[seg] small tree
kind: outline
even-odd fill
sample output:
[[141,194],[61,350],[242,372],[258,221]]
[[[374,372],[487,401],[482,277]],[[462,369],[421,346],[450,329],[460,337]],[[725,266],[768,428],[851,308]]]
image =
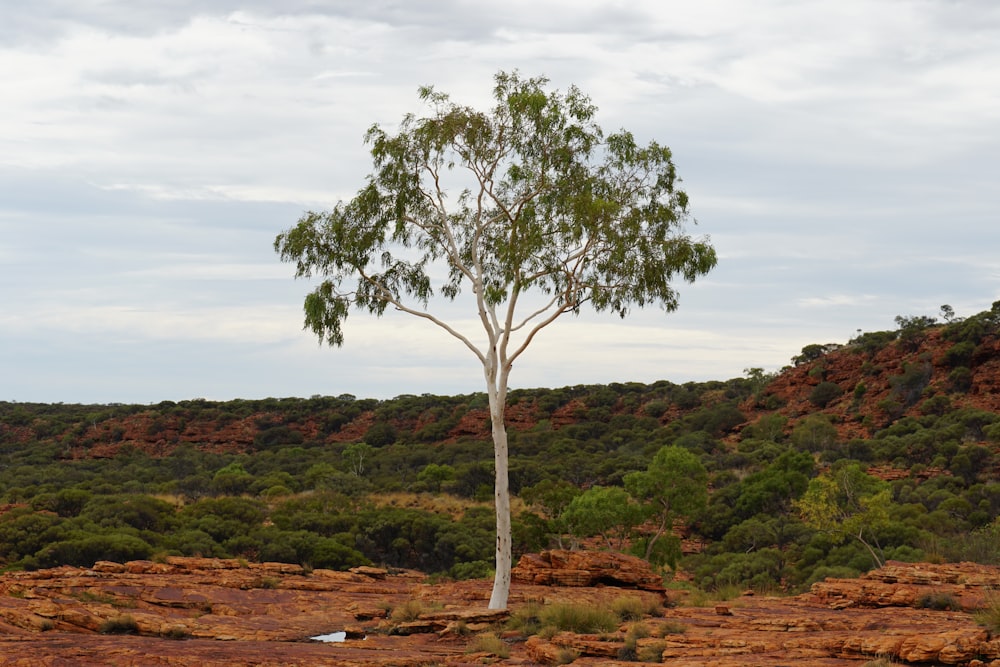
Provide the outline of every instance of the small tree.
[[837,540],[856,539],[868,550],[878,568],[884,565],[884,559],[877,541],[877,533],[889,525],[889,507],[891,503],[891,490],[888,484],[867,474],[858,463],[851,463],[829,473],[821,475],[811,480],[805,494],[796,503],[804,522],[811,528],[828,533]]
[[[594,120],[596,108],[578,89],[548,92],[545,78],[522,79],[517,73],[499,73],[495,76],[495,106],[489,113],[458,105],[429,86],[420,89],[420,98],[431,107],[428,117],[405,116],[395,136],[374,125],[367,133],[375,170],[357,196],[327,212],[309,212],[274,241],[281,259],[296,263],[296,277],[320,276],[321,282],[305,299],[305,323],[322,341],[339,346],[344,342],[342,326],[352,306],[380,317],[390,307],[438,326],[466,347],[481,364],[487,389],[495,457],[496,577],[489,607],[505,609],[510,585],[511,539],[505,411],[509,375],[514,363],[540,331],[567,313],[579,313],[585,305],[625,317],[632,308],[657,304],[669,313],[678,307],[673,281],[679,276],[690,282],[714,268],[717,256],[709,243],[684,234],[688,198],[679,188],[670,150],[654,142],[641,147],[627,131],[606,135]],[[463,330],[427,308],[435,294],[451,300],[466,294],[479,331]]]
[[620,487],[607,487],[595,486],[572,499],[562,514],[562,521],[574,537],[587,537],[600,534],[608,549],[623,549],[634,527],[643,520],[644,512],[642,507],[631,500],[628,493]]
[[647,503],[649,516],[654,519],[655,530],[645,541],[644,558],[650,561],[658,541],[671,530],[675,519],[689,517],[692,513],[704,509],[707,504],[708,474],[698,457],[688,450],[678,446],[665,446],[659,450],[646,470],[629,473],[624,479],[625,486],[631,496],[639,501]]

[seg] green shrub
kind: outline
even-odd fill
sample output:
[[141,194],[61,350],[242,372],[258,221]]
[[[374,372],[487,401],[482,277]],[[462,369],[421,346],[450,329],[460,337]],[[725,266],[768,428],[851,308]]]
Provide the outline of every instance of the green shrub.
[[809,394],[809,401],[821,409],[827,407],[827,405],[838,398],[843,394],[843,390],[836,383],[824,381],[816,385]]
[[939,611],[962,611],[961,604],[956,600],[952,594],[944,592],[930,592],[924,594],[916,601],[915,606],[918,608],[929,609]]
[[949,384],[952,390],[958,393],[966,393],[971,388],[973,376],[971,371],[968,367],[960,366],[953,369],[949,374],[948,378]]
[[974,342],[966,340],[955,344],[947,350],[943,356],[942,360],[944,364],[951,367],[964,366],[969,366],[977,346]]

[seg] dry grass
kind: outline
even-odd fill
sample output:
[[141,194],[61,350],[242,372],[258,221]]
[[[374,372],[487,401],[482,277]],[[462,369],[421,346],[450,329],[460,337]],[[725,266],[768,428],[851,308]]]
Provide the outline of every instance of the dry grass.
[[647,616],[662,616],[663,608],[659,601],[653,600],[648,598],[646,599],[636,596],[624,596],[614,599],[611,603],[611,609],[623,621],[633,621],[641,619]]
[[590,634],[600,632],[609,632],[617,630],[620,622],[617,614],[609,609],[594,606],[590,604],[560,603],[554,603],[541,609],[539,616],[542,626],[554,628],[560,631],[568,631],[580,634]]
[[977,611],[974,616],[977,623],[987,628],[992,635],[1000,635],[1000,591],[992,591],[987,595],[984,607]]
[[493,633],[483,633],[475,637],[470,643],[467,648],[467,653],[485,653],[496,656],[502,659],[508,658],[510,653],[508,646],[500,637]]
[[415,599],[411,599],[405,601],[398,606],[392,609],[390,618],[393,622],[400,623],[414,621],[418,619],[420,615],[424,610],[424,604],[419,600]]

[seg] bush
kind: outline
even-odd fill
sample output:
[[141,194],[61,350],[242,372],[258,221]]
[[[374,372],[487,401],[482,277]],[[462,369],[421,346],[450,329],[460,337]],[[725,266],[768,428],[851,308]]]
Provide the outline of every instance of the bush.
[[962,611],[961,604],[950,593],[940,592],[932,592],[922,595],[914,605],[918,608],[929,609],[939,611]]
[[843,390],[835,383],[827,381],[823,381],[816,385],[810,393],[809,399],[813,404],[822,409],[843,394]]
[[971,341],[962,341],[954,345],[945,352],[942,360],[945,365],[952,367],[965,366],[969,366],[976,348],[976,344]]
[[131,615],[125,614],[109,618],[102,622],[98,629],[101,634],[138,634],[138,625]]
[[960,366],[952,370],[948,377],[950,388],[957,393],[966,393],[972,387],[972,372],[968,367]]

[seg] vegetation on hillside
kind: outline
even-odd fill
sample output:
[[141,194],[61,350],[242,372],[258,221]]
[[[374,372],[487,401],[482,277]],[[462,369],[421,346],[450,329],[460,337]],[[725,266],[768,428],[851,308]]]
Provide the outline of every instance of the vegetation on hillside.
[[[766,590],[800,590],[824,576],[853,576],[887,560],[966,560],[1000,563],[1000,306],[968,318],[899,317],[895,331],[862,333],[845,345],[806,346],[779,375],[751,368],[744,377],[721,382],[620,384],[512,391],[509,412],[515,551],[523,553],[553,546],[628,549],[666,568],[680,567],[706,589],[737,585]],[[146,406],[0,403],[0,563],[10,570],[184,554],[292,562],[314,567],[343,568],[369,563],[411,568],[457,578],[488,576],[493,558],[492,461],[484,394],[460,396],[401,396],[385,402],[348,396],[218,402],[195,400]]]

